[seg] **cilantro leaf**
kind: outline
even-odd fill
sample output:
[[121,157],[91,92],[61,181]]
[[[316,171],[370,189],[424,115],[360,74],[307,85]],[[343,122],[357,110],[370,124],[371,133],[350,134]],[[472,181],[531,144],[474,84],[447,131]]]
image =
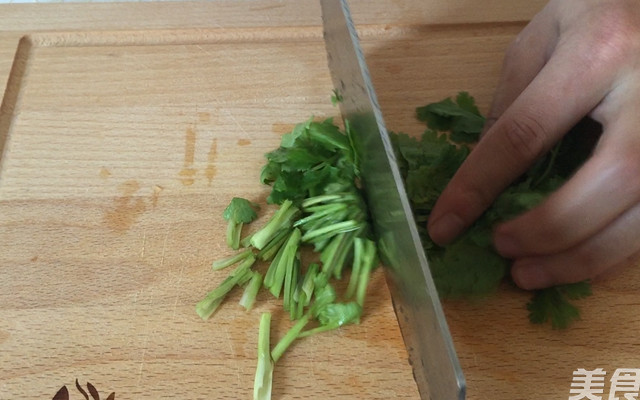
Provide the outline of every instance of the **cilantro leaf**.
[[450,98],[445,99],[439,102],[416,108],[416,113],[419,120],[427,123],[428,128],[439,131],[450,131],[450,139],[456,143],[471,143],[477,141],[485,123],[485,119],[480,113],[473,98],[466,92],[460,92],[455,101]]
[[259,207],[257,204],[253,203],[246,199],[237,197],[234,197],[223,213],[223,218],[228,221],[231,221],[243,223],[249,223],[256,219],[257,215],[255,209]]
[[449,297],[472,296],[482,296],[493,292],[504,278],[508,270],[508,262],[488,247],[476,245],[467,235],[463,237],[440,251],[435,250],[436,256],[430,259],[430,265],[438,291],[441,296]]
[[549,321],[554,329],[564,329],[568,327],[570,323],[580,318],[580,313],[578,308],[568,300],[577,300],[591,295],[591,288],[587,280],[578,283],[561,285],[536,291],[527,306],[529,313],[529,318],[532,323],[540,324]]
[[316,122],[312,118],[303,123],[297,124],[291,132],[283,135],[280,147],[266,154],[267,162],[261,170],[261,183],[272,185],[272,190],[266,201],[271,204],[280,204],[286,200],[290,200],[297,204],[304,199],[341,188],[347,188],[353,186],[357,175],[354,152],[350,140],[330,118]]

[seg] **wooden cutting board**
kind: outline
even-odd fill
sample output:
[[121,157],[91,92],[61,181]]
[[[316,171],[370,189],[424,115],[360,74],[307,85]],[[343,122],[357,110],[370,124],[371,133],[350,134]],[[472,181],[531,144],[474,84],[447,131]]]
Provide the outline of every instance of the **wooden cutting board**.
[[[277,147],[281,135],[310,116],[338,116],[329,99],[332,90],[321,35],[319,5],[315,2],[259,0],[239,2],[20,5],[0,6],[0,78],[8,80],[0,115],[0,268],[0,399],[49,399],[65,384],[74,400],[83,398],[74,383],[92,383],[104,399],[113,392],[117,399],[238,399],[251,397],[256,354],[259,312],[274,312],[273,336],[278,339],[290,325],[278,302],[263,294],[256,309],[246,312],[237,305],[239,293],[234,293],[210,322],[202,322],[194,311],[194,305],[226,275],[209,271],[210,262],[228,254],[222,210],[233,196],[242,196],[262,204],[262,221],[274,210],[264,203],[269,190],[258,181],[264,153]],[[528,324],[524,308],[528,295],[507,286],[484,302],[445,302],[445,310],[469,387],[468,399],[566,399],[574,370],[603,368],[608,374],[605,395],[610,389],[609,379],[617,368],[640,368],[638,351],[640,270],[631,268],[594,285],[595,296],[580,302],[584,317],[567,332]],[[504,1],[391,1],[353,1],[352,9],[389,129],[419,134],[423,128],[413,119],[413,108],[468,89],[485,111],[497,80],[504,48],[543,3]],[[373,276],[366,314],[361,324],[299,341],[280,361],[274,377],[274,399],[417,399],[418,395],[382,271]]]

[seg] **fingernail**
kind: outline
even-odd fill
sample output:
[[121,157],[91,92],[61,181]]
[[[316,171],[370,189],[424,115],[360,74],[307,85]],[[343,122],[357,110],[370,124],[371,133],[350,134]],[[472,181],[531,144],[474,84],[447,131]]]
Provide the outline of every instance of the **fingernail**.
[[429,227],[429,234],[434,241],[439,244],[447,244],[456,238],[464,229],[464,224],[462,219],[455,214],[451,213],[444,215],[433,222]]
[[517,285],[523,289],[528,290],[538,289],[547,287],[552,283],[551,278],[545,270],[535,265],[517,265],[512,268],[512,278]]
[[519,253],[520,247],[518,242],[513,236],[504,234],[496,233],[494,236],[494,245],[499,254],[507,258],[514,258]]

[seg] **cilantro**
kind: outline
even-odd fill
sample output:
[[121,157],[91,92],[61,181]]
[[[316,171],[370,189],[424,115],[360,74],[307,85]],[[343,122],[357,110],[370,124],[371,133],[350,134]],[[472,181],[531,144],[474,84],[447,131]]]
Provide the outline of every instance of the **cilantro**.
[[[483,128],[484,120],[471,96],[465,92],[460,92],[455,100],[449,98],[416,109],[418,119],[426,123],[427,129],[418,140],[402,133],[392,133],[392,141],[414,214],[438,292],[442,297],[483,296],[490,293],[509,277],[509,261],[502,258],[494,249],[492,243],[492,230],[497,223],[513,218],[536,206],[561,185],[589,156],[596,139],[584,140],[584,122],[566,135],[549,153],[542,157],[522,176],[502,193],[482,216],[456,241],[442,248],[431,240],[426,229],[426,223],[438,197],[470,152],[470,146],[477,140]],[[534,292],[528,306],[530,322],[543,323],[549,321],[554,328],[564,328],[580,316],[578,310],[570,301],[587,296],[591,293],[588,282],[559,286]]]
[[477,141],[483,128],[485,119],[480,113],[473,98],[466,92],[460,92],[455,101],[449,98],[443,100],[437,103],[433,103],[416,109],[418,119],[427,123],[428,128],[438,131],[450,131],[450,139],[457,143],[469,143]]
[[249,223],[256,219],[257,215],[254,209],[258,207],[257,205],[243,198],[234,197],[226,208],[223,213],[223,218],[228,221],[227,230],[227,244],[233,249],[238,249],[240,244],[240,239],[242,228],[245,223]]
[[[260,289],[264,288],[277,298],[282,298],[283,307],[294,324],[270,351],[269,348],[271,314],[266,313],[261,316],[258,343],[258,362],[254,384],[254,399],[266,400],[270,397],[273,367],[293,342],[300,338],[339,328],[345,324],[358,323],[362,314],[370,273],[378,264],[376,243],[372,241],[368,210],[359,186],[358,158],[353,148],[349,123],[345,120],[345,130],[340,129],[331,118],[319,121],[311,118],[298,124],[288,133],[281,137],[280,147],[266,154],[267,161],[261,171],[260,182],[272,186],[267,202],[276,206],[276,210],[264,225],[248,236],[240,238],[242,225],[256,218],[255,205],[243,199],[234,198],[223,214],[229,222],[227,239],[230,247],[239,250],[235,255],[213,262],[213,270],[218,270],[237,264],[236,269],[216,288],[197,304],[196,311],[204,319],[208,319],[216,310],[230,291],[236,287],[245,287],[239,304],[248,310],[252,308]],[[351,268],[348,287],[344,293],[337,293],[331,282],[341,279],[344,271]],[[306,266],[301,254],[305,247],[313,250],[314,260]],[[258,271],[262,263],[268,265],[264,273]],[[341,98],[334,92],[336,102]]]
[[535,323],[544,323],[549,321],[554,329],[564,329],[573,321],[579,319],[580,316],[579,309],[567,300],[575,300],[587,297],[592,294],[590,285],[584,281],[578,283],[562,285],[535,291],[535,293],[531,300],[527,305],[530,320]]
[[273,186],[267,202],[273,204],[280,204],[286,200],[290,200],[296,204],[307,198],[323,194],[331,187],[349,188],[353,185],[357,173],[354,154],[350,140],[330,118],[322,121],[315,121],[311,119],[296,125],[292,132],[283,135],[280,147],[266,154],[267,163],[263,167],[261,173],[261,182]]

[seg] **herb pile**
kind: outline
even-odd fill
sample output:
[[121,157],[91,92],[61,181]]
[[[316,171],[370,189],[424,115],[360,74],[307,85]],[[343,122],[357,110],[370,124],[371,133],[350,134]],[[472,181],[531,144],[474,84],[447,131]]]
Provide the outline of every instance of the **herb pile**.
[[[370,272],[378,265],[378,255],[360,182],[357,154],[352,145],[348,120],[343,131],[330,119],[315,121],[312,117],[284,135],[278,148],[266,154],[267,162],[262,169],[260,181],[272,187],[267,202],[277,207],[271,218],[251,235],[242,238],[242,227],[256,219],[258,205],[242,198],[234,198],[222,215],[228,222],[226,242],[236,253],[227,258],[213,262],[213,271],[235,266],[224,281],[196,305],[196,311],[203,320],[210,318],[234,288],[244,288],[240,303],[246,310],[251,309],[261,288],[268,290],[274,297],[283,299],[283,305],[293,323],[288,332],[272,347],[270,337],[271,314],[262,313],[259,324],[258,359],[254,387],[254,400],[270,400],[274,365],[296,339],[361,321]],[[417,118],[427,124],[427,129],[419,139],[399,132],[391,134],[400,168],[439,294],[443,297],[488,295],[509,277],[509,261],[496,254],[491,241],[491,232],[496,223],[512,218],[533,207],[561,185],[589,155],[590,148],[577,146],[580,142],[575,135],[569,134],[515,183],[508,188],[468,231],[452,244],[440,247],[431,240],[426,229],[428,217],[438,197],[477,141],[485,121],[468,92],[462,92],[454,99],[447,99],[417,109]],[[588,281],[536,291],[527,306],[530,320],[535,323],[550,322],[554,328],[565,328],[580,315],[571,301],[591,294]],[[348,283],[342,293],[337,292],[334,283],[350,270]],[[335,92],[331,102],[339,102],[339,96]]]
[[[196,311],[204,320],[211,317],[231,290],[237,287],[245,287],[239,304],[250,310],[261,287],[267,290],[275,297],[282,298],[284,308],[294,323],[288,332],[271,348],[270,328],[271,314],[263,313],[260,320],[258,347],[258,363],[254,385],[254,399],[270,399],[274,365],[295,340],[318,333],[336,329],[346,324],[359,323],[363,310],[370,273],[378,264],[377,249],[372,237],[367,207],[359,186],[359,177],[355,153],[351,144],[349,130],[343,131],[329,119],[318,121],[311,119],[297,125],[290,133],[283,135],[280,147],[266,155],[267,161],[261,172],[261,182],[272,186],[267,202],[278,207],[266,224],[250,235],[241,239],[242,226],[257,218],[257,206],[246,199],[234,198],[222,214],[228,222],[227,239],[228,246],[238,251],[234,255],[214,262],[212,268],[217,270],[236,265],[228,277],[196,305]],[[339,294],[334,282],[342,279],[346,270],[350,270],[349,279],[343,292]]]
[[[521,177],[501,194],[487,211],[456,241],[444,247],[439,246],[432,241],[426,229],[428,217],[438,197],[467,156],[472,145],[478,140],[484,124],[484,118],[480,113],[473,98],[467,92],[460,92],[455,99],[448,98],[416,109],[417,118],[426,123],[427,129],[418,140],[402,133],[391,134],[400,168],[436,286],[441,297],[480,296],[489,294],[503,281],[509,278],[509,261],[501,257],[494,249],[492,243],[492,229],[498,223],[512,218],[534,207],[560,186],[590,155],[591,148],[584,145],[579,131],[571,132],[546,155],[539,160]],[[535,291],[527,307],[531,323],[544,323],[549,321],[554,328],[566,328],[571,322],[579,317],[579,310],[570,301],[585,297],[591,294],[589,282],[580,282]]]

